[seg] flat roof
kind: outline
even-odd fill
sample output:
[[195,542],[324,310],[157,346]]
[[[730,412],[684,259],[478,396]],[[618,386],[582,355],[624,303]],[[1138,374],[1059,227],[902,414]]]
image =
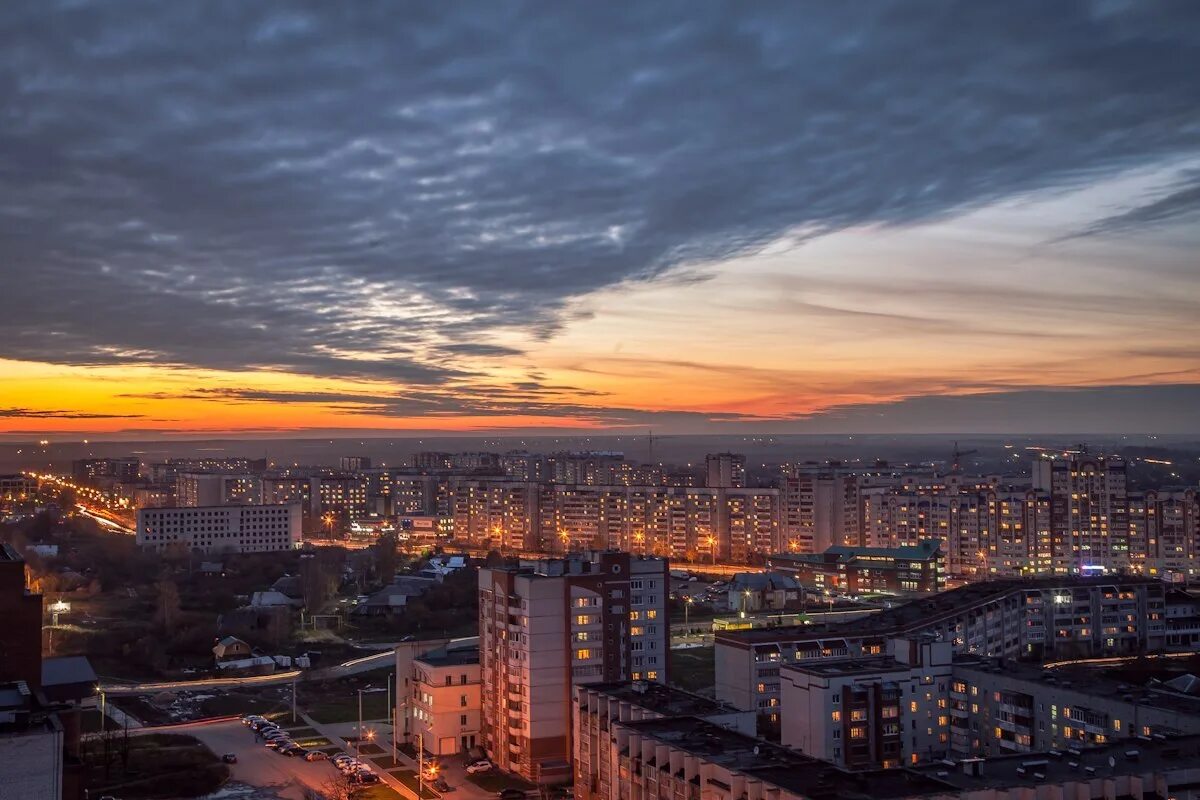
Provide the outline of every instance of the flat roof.
[[822,676],[832,677],[845,675],[872,674],[883,672],[909,672],[913,666],[900,662],[891,656],[877,656],[842,660],[788,664],[781,664],[781,669]]
[[954,668],[959,669],[974,669],[1024,681],[1040,683],[1048,689],[1067,690],[1096,696],[1106,702],[1127,702],[1132,704],[1162,708],[1200,716],[1200,698],[1173,691],[1129,684],[1103,674],[1103,667],[1065,667],[1048,670],[1039,665],[1007,659],[1001,660],[969,655],[961,655],[954,658]]
[[580,688],[599,693],[636,705],[667,716],[699,716],[723,713],[739,713],[736,708],[703,696],[655,682],[643,682],[624,681],[580,685]]
[[792,639],[820,638],[824,636],[888,636],[933,623],[971,607],[1002,597],[1012,592],[1024,590],[1035,591],[1058,588],[1086,588],[1104,586],[1156,585],[1162,582],[1156,579],[1126,576],[1058,576],[1026,579],[1006,579],[974,583],[926,597],[918,598],[870,616],[847,622],[792,626],[753,630],[720,632],[715,636],[717,640],[737,645],[749,646],[758,643],[770,643]]
[[[952,784],[961,789],[1010,786],[1060,785],[1069,781],[1109,778],[1115,775],[1141,774],[1176,769],[1194,768],[1200,761],[1200,736],[1124,739],[1105,745],[1069,751],[1061,750],[994,756],[983,759],[950,760],[908,768]],[[978,763],[979,776],[968,775],[963,765],[963,761]],[[1108,766],[1111,757],[1115,765]]]
[[414,660],[434,667],[476,665],[480,664],[479,648],[475,647],[463,647],[450,650],[443,648],[432,650],[415,657]]
[[666,719],[614,723],[630,730],[696,755],[709,762],[739,773],[754,777],[801,795],[847,798],[889,798],[931,793],[945,793],[953,788],[950,784],[926,775],[903,769],[858,771],[854,772],[763,740],[737,733],[695,717],[678,717]]

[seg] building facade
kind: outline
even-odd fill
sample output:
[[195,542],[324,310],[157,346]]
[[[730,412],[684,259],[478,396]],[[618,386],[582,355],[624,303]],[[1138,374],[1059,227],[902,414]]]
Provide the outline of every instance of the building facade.
[[413,658],[412,665],[411,697],[409,701],[410,735],[419,736],[424,750],[436,756],[446,756],[468,752],[479,744],[481,713],[481,672],[478,646],[454,647],[448,645]]
[[298,504],[283,505],[257,505],[184,508],[154,508],[138,510],[136,544],[161,552],[172,544],[207,553],[247,553],[284,551],[296,548],[301,542],[301,510]]
[[541,784],[569,782],[571,771],[571,695],[574,687],[586,683],[638,680],[666,682],[668,671],[669,625],[666,610],[668,561],[607,551],[504,568],[484,568],[479,571],[480,655],[482,682],[482,745],[500,768]]

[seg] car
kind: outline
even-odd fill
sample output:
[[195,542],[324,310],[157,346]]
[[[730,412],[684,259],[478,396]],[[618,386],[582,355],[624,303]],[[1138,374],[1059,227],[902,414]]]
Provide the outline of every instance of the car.
[[500,800],[525,800],[526,796],[526,792],[519,789],[510,788],[502,790],[497,793],[497,797]]
[[264,743],[267,748],[278,749],[282,750],[294,743],[290,739],[282,738],[278,738],[269,740]]
[[241,716],[241,720],[242,724],[249,726],[254,723],[260,721],[266,722],[265,718],[264,718],[259,715],[246,714]]
[[227,764],[234,764],[238,763],[238,759],[236,754],[232,753],[225,753],[222,757],[222,761]]
[[325,760],[329,757],[324,752],[317,750],[310,750],[305,753],[304,757],[306,761],[314,762],[316,761]]
[[483,760],[476,761],[466,766],[466,772],[469,774],[476,774],[490,771],[493,767],[492,763],[485,759]]
[[445,793],[455,791],[456,787],[451,787],[443,777],[437,777],[432,783],[434,789],[440,793]]
[[338,753],[333,755],[330,759],[333,764],[339,768],[346,764],[354,762],[354,759],[350,756],[344,753]]
[[351,779],[355,782],[363,784],[372,784],[381,782],[379,776],[369,771],[361,771],[352,775]]

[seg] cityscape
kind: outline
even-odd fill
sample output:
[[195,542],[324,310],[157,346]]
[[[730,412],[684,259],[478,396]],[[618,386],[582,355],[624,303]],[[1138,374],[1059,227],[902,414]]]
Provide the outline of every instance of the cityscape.
[[1200,800],[1200,26],[1200,4],[1159,0],[801,3],[286,3],[12,0],[0,15],[0,618],[0,800]]

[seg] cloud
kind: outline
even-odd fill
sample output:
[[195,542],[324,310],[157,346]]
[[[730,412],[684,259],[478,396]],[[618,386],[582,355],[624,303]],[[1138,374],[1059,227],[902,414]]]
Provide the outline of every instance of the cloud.
[[[503,330],[552,335],[569,300],[607,286],[755,251],[784,236],[814,235],[855,225],[912,223],[1197,152],[1194,66],[1200,53],[1200,4],[977,3],[767,4],[652,3],[623,6],[541,3],[396,5],[382,2],[322,5],[134,2],[102,3],[13,0],[0,6],[0,151],[0,259],[6,303],[0,322],[0,357],[65,364],[163,364],[383,379],[415,387],[445,387],[481,377],[480,358],[521,358],[516,349],[490,341]],[[1191,200],[1185,196],[1119,224],[1158,222]],[[381,404],[422,407],[450,401],[420,392]],[[512,386],[500,405],[550,403]],[[461,406],[492,408],[486,397],[470,397]]]
[[1110,236],[1148,228],[1160,227],[1188,217],[1200,216],[1200,173],[1192,173],[1187,181],[1161,197],[1123,212],[1100,219],[1080,232],[1068,238],[1102,235]]
[[116,414],[94,413],[66,410],[47,410],[18,407],[0,408],[0,418],[11,419],[71,419],[75,420],[84,419],[127,419],[142,418],[142,415],[132,414]]

